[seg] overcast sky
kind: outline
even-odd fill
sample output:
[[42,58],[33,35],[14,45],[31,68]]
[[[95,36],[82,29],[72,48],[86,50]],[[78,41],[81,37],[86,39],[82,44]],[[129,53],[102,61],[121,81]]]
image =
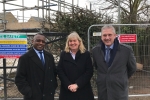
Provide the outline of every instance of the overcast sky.
[[[25,11],[24,12],[24,16],[26,20],[26,21],[32,16],[38,16],[38,15],[37,10],[27,10]],[[86,4],[89,9],[90,5],[90,3],[89,5],[88,0],[74,0],[74,5],[78,5],[77,4],[81,7],[86,8]],[[37,1],[39,0],[24,0],[24,6],[28,7],[32,7],[37,6]],[[18,19],[22,19],[22,18],[18,16],[22,16],[23,14],[23,12],[19,10],[13,10],[15,11],[11,11],[15,17],[19,17],[18,18]],[[15,9],[19,8],[19,9],[22,7],[12,6],[14,5],[5,4],[5,8],[6,10]],[[15,1],[10,1],[7,3],[14,3],[12,4],[22,5],[22,0],[17,0]],[[4,4],[0,3],[0,12],[3,12],[3,5]],[[56,9],[57,11],[58,7],[59,6],[51,6],[51,9]],[[72,3],[72,0],[61,0],[69,3]],[[40,15],[39,16],[42,17],[42,10],[39,11]],[[42,1],[40,1],[39,3],[40,7],[42,5]],[[53,3],[57,4],[58,3],[52,2]],[[4,0],[0,0],[1,2]]]

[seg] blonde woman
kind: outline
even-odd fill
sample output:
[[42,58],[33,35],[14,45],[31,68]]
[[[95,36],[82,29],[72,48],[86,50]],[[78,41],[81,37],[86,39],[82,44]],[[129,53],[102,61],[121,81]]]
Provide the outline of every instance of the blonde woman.
[[85,48],[83,44],[82,40],[78,34],[78,33],[74,31],[69,34],[67,38],[65,49],[61,54],[60,56],[60,60],[57,67],[58,75],[60,79],[61,83],[60,93],[59,98],[59,100],[94,100],[94,98],[91,85],[90,80],[93,74],[93,68],[91,59],[90,54]]

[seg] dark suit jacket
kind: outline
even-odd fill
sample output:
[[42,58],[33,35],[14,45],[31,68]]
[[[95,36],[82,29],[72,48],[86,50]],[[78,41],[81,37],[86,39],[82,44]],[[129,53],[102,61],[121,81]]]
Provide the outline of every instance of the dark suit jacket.
[[56,75],[57,75],[56,72],[55,68],[54,59],[52,55],[44,50],[45,66],[43,66],[41,61],[38,56],[34,50],[35,49],[31,49],[25,54],[20,57],[19,60],[17,68],[17,71],[15,79],[15,83],[17,87],[20,92],[20,93],[24,95],[24,100],[54,100],[54,96],[55,90],[57,86]]
[[[94,96],[93,95],[91,86],[90,81],[91,78],[93,74],[93,68],[91,59],[90,54],[87,50],[85,53],[81,54],[79,50],[76,55],[75,60],[72,57],[70,53],[67,53],[64,51],[61,53],[60,60],[57,67],[58,75],[61,81],[61,86],[59,100],[94,100]],[[77,83],[78,87],[79,87],[77,91],[78,92],[71,92],[68,88],[69,84],[70,85],[75,83]]]

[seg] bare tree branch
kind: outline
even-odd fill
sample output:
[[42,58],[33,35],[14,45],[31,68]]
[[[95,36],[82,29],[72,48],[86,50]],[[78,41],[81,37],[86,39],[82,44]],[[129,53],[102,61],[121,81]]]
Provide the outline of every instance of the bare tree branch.
[[125,15],[128,20],[128,23],[137,23],[137,17],[139,20],[139,17],[144,17],[148,19],[146,19],[148,22],[149,18],[146,16],[150,16],[147,14],[150,14],[150,13],[147,12],[150,12],[150,6],[149,4],[150,0],[120,0],[120,5],[118,1],[119,0],[95,0],[98,2],[94,3],[93,1],[93,6],[97,7],[99,8],[99,12],[100,11],[103,13],[108,14],[108,11],[110,15],[112,14],[116,14],[114,15],[118,14],[118,6],[120,6],[121,12],[125,12],[122,14],[126,14]]

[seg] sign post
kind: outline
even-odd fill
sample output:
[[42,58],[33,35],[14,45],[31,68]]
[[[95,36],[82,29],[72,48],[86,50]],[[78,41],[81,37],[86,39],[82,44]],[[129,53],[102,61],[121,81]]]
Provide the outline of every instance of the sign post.
[[6,59],[3,59],[3,72],[4,82],[3,80],[4,84],[4,100],[7,100],[7,86],[6,75],[7,77],[6,70]]

